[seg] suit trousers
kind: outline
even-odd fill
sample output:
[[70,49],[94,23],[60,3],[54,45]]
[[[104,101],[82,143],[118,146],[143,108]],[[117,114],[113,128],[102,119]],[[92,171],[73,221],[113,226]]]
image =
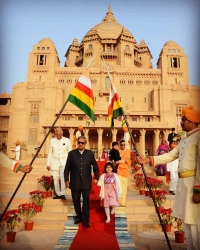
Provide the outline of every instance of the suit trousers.
[[[83,225],[87,225],[89,224],[90,210],[90,203],[89,201],[90,189],[86,189],[76,190],[72,189],[74,190],[71,190],[72,197],[76,214],[77,215],[77,219],[82,219],[82,221]],[[81,209],[81,203],[80,199],[82,193],[83,200],[83,204]]]
[[[51,173],[53,177],[54,181],[55,191],[58,196],[63,195],[65,195],[66,191],[66,187],[64,177],[64,166],[63,168],[58,160],[57,162],[54,166],[54,168],[51,168]],[[60,182],[59,184],[59,179],[60,181],[61,183]],[[60,188],[60,184],[61,184],[61,186]]]

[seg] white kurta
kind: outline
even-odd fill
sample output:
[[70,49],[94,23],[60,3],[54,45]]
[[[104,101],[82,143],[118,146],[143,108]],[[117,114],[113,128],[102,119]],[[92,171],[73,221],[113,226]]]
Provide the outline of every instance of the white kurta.
[[173,211],[172,215],[179,218],[184,220],[184,223],[189,224],[197,225],[198,217],[200,217],[199,213],[200,211],[200,204],[193,204],[193,188],[195,184],[200,184],[200,131],[197,131],[181,140],[178,146],[168,153],[158,156],[154,156],[154,165],[165,164],[179,158],[178,171],[180,173],[193,170],[196,170],[196,176],[189,177],[185,178],[179,178],[174,201]]
[[[59,140],[55,137],[50,140],[49,150],[48,155],[47,162],[47,166],[50,166],[51,172],[52,177],[53,175],[54,180],[55,190],[58,196],[59,195],[64,195],[65,193],[66,188],[64,178],[64,171],[67,158],[69,152],[72,149],[71,142],[68,138],[63,137]],[[60,191],[59,182],[59,178],[61,181],[61,189]]]
[[130,136],[128,132],[127,131],[124,135],[125,147],[125,148],[130,149]]
[[15,152],[15,160],[19,160],[20,156],[20,145],[18,145],[17,147],[16,145]]

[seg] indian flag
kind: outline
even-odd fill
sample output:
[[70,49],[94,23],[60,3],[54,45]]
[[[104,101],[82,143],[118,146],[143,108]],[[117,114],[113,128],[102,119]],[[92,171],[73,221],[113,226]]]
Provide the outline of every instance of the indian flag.
[[122,116],[124,112],[123,113],[123,109],[120,101],[115,87],[111,84],[111,88],[110,92],[108,108],[108,116],[110,123],[111,130],[114,125],[114,118],[119,117],[117,116]]
[[88,70],[86,69],[80,77],[71,92],[67,100],[76,106],[80,109],[94,122],[95,122],[94,113],[94,98],[92,89],[91,85],[90,74]]

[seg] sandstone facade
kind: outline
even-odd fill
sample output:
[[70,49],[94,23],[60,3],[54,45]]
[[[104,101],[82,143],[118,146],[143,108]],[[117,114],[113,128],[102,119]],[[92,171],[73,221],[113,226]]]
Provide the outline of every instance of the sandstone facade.
[[[107,113],[110,82],[103,59],[106,60],[112,79],[122,103],[134,140],[140,153],[154,154],[161,139],[167,136],[173,126],[178,131],[182,130],[179,124],[182,109],[188,105],[192,105],[199,111],[200,87],[189,85],[188,58],[184,51],[175,41],[167,41],[161,49],[157,64],[157,68],[153,68],[151,63],[152,57],[150,50],[143,39],[138,44],[132,34],[124,27],[117,22],[109,5],[108,10],[104,19],[88,31],[80,43],[75,38],[66,53],[66,61],[64,67],[60,67],[60,62],[56,48],[51,39],[45,38],[35,44],[29,55],[27,78],[26,82],[20,82],[13,86],[12,94],[0,94],[0,115],[1,119],[0,130],[0,143],[7,146],[7,153],[12,157],[11,150],[15,147],[15,143],[18,139],[26,145],[29,155],[33,155],[41,144],[75,84],[78,79],[91,60],[94,55],[96,55],[89,68],[91,77],[92,86],[95,98],[95,125],[91,122],[87,128],[85,114],[69,102],[54,126],[63,128],[64,134],[72,140],[77,128],[80,124],[85,126],[85,134],[88,139],[88,148],[93,149],[97,157],[101,151],[110,149],[112,141],[119,140],[123,137],[123,130],[121,124],[121,118],[115,120],[115,126],[111,136]],[[50,134],[40,151],[40,157],[46,157],[48,150],[49,140],[53,134]]]

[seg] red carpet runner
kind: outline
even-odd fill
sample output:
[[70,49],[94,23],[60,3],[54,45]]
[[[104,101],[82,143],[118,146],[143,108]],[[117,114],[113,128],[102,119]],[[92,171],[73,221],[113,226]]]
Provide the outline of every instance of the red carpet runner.
[[[97,186],[93,184],[90,197],[90,224],[91,228],[87,229],[83,227],[81,223],[79,224],[79,228],[70,248],[70,250],[76,250],[81,249],[86,250],[112,250],[119,250],[119,246],[115,235],[115,219],[114,215],[111,215],[111,222],[109,223],[105,223],[106,217],[104,209],[105,208],[100,206],[100,200],[99,193],[100,187]],[[98,162],[98,165],[100,170],[100,174],[102,174],[105,162]]]

